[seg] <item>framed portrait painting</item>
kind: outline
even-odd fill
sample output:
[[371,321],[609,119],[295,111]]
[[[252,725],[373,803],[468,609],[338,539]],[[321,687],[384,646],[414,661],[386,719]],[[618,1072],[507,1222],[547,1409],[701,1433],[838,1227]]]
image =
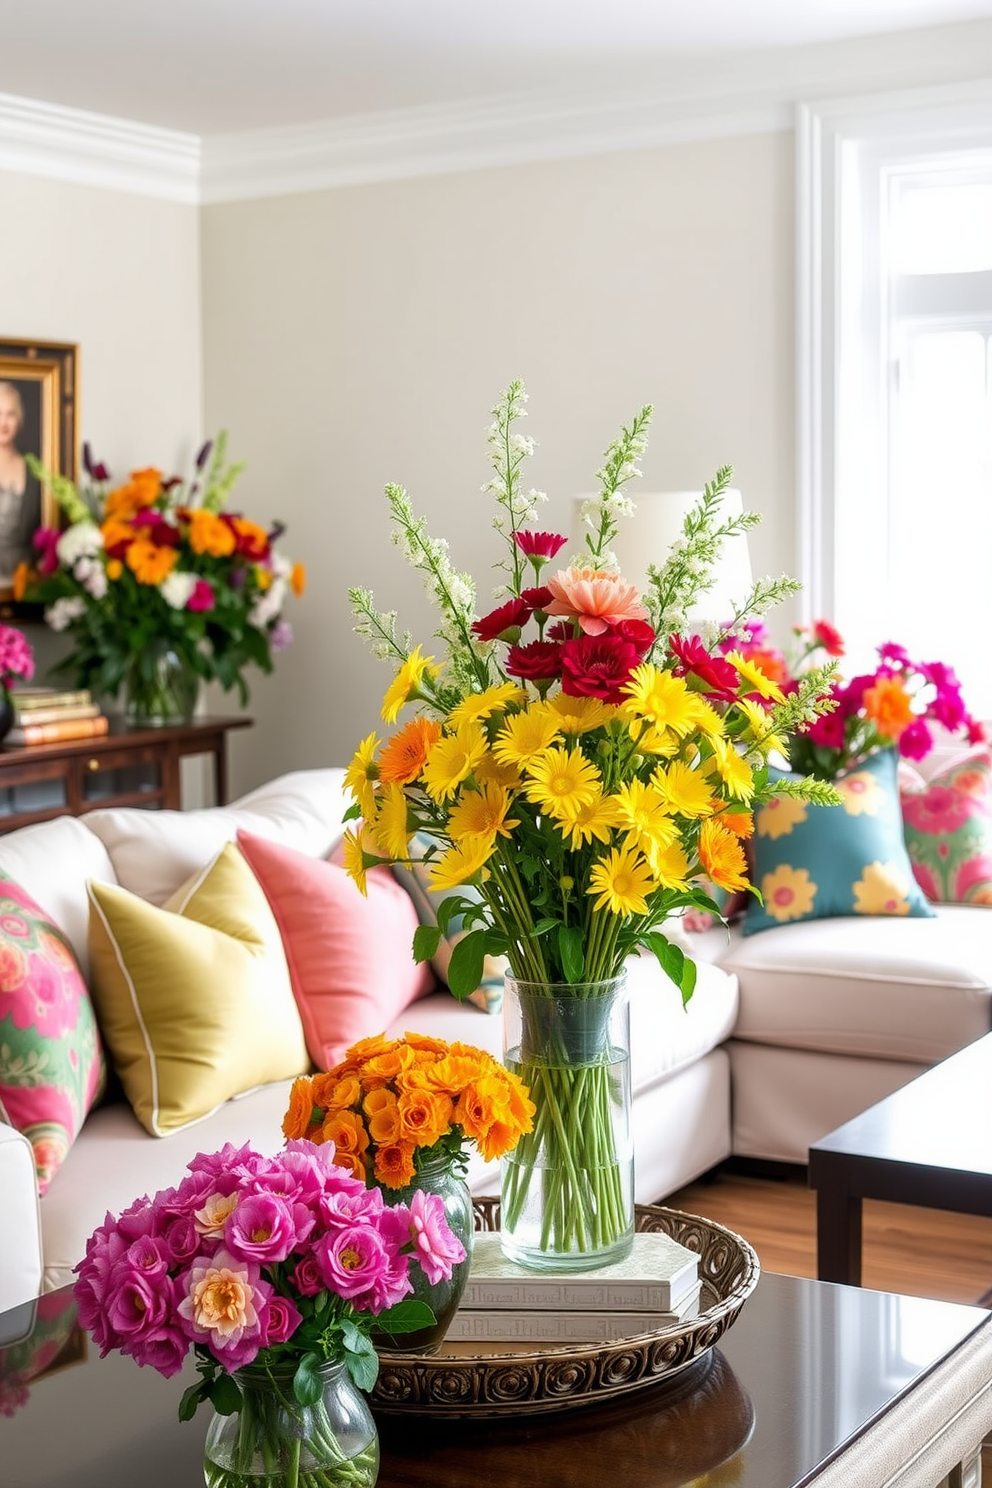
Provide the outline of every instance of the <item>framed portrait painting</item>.
[[60,511],[50,491],[30,472],[23,456],[34,454],[46,469],[76,480],[79,356],[77,345],[0,337],[0,613],[4,616],[31,616],[38,607],[20,604],[13,599],[13,574],[21,560],[33,558],[32,536],[39,526],[60,526]]

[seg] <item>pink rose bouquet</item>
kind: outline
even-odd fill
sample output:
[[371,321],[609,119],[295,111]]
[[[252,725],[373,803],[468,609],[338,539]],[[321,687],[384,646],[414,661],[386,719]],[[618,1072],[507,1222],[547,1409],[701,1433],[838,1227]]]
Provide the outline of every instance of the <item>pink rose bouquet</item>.
[[375,1382],[379,1362],[369,1336],[373,1326],[391,1333],[406,1333],[434,1322],[429,1307],[412,1298],[411,1266],[420,1266],[429,1276],[447,1275],[465,1253],[446,1225],[439,1197],[418,1192],[409,1205],[387,1206],[381,1193],[334,1164],[334,1148],[291,1140],[277,1156],[265,1157],[246,1146],[196,1156],[179,1186],[137,1200],[115,1220],[110,1215],[89,1240],[75,1285],[79,1322],[92,1335],[103,1356],[115,1349],[171,1378],[193,1349],[201,1379],[183,1394],[179,1417],[189,1419],[205,1399],[224,1415],[241,1409],[241,1392],[234,1373],[248,1365],[291,1371],[298,1404],[312,1404],[319,1393],[315,1373],[328,1361],[344,1362],[355,1384],[368,1391]]

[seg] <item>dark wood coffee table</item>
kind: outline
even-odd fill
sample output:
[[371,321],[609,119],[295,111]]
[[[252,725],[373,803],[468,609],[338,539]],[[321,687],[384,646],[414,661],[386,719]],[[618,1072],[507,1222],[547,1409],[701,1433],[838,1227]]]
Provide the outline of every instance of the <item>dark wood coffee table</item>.
[[[992,1427],[992,1316],[980,1309],[766,1274],[719,1345],[682,1375],[631,1394],[615,1404],[505,1419],[444,1420],[398,1414],[379,1417],[382,1452],[379,1488],[465,1488],[474,1483],[509,1488],[597,1488],[616,1482],[627,1488],[681,1488],[702,1482],[751,1488],[931,1488],[943,1481],[971,1483],[978,1444]],[[137,1483],[143,1488],[193,1488],[202,1483],[202,1453],[208,1411],[181,1425],[176,1413],[181,1393],[196,1373],[189,1367],[171,1381],[114,1353],[102,1360],[81,1335],[66,1338],[39,1379],[23,1378],[31,1341],[0,1351],[0,1480],[5,1488],[108,1488]],[[30,1307],[22,1317],[0,1315],[0,1337],[30,1322]]]
[[861,1285],[862,1201],[868,1198],[992,1217],[992,1037],[991,1033],[972,1043],[811,1146],[809,1153],[809,1184],[817,1193],[817,1275],[823,1280]]

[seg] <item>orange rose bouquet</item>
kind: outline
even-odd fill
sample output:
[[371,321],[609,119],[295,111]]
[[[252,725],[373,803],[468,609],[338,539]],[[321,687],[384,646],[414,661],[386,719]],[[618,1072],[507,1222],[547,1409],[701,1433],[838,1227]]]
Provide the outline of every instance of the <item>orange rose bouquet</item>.
[[336,1162],[363,1180],[398,1189],[408,1186],[425,1165],[444,1158],[454,1167],[464,1169],[472,1141],[487,1160],[495,1160],[513,1149],[519,1137],[531,1131],[535,1107],[519,1078],[481,1049],[408,1032],[394,1041],[381,1036],[364,1039],[347,1050],[346,1058],[327,1072],[296,1079],[282,1129],[287,1138],[334,1143]]

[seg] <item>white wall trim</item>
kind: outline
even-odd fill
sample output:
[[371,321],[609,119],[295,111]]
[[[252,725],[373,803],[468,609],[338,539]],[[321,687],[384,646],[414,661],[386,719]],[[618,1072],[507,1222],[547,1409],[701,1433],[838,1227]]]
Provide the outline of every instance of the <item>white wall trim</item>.
[[196,136],[157,128],[109,116],[72,109],[0,93],[0,169],[194,204],[199,201],[201,143]]

